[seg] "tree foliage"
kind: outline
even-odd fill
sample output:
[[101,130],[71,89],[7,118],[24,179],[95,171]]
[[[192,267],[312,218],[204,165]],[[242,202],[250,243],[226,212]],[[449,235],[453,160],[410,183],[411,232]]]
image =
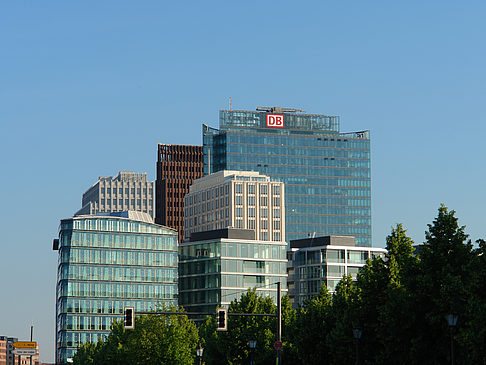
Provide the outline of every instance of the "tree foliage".
[[197,328],[193,321],[182,315],[163,315],[150,314],[135,318],[135,330],[124,330],[122,321],[114,321],[110,333],[104,342],[96,344],[88,343],[80,346],[73,359],[74,363],[80,365],[89,365],[93,364],[100,365],[108,364],[123,365],[174,364],[186,365],[193,364],[195,356],[195,350],[199,340]]
[[[204,348],[204,359],[207,364],[241,364],[249,361],[250,351],[248,344],[248,340],[254,336],[258,342],[255,351],[255,361],[259,364],[275,364],[275,351],[272,346],[276,340],[276,317],[256,316],[228,316],[228,330],[223,332],[216,332],[216,319],[210,315],[200,327],[200,334]],[[229,305],[228,313],[245,313],[276,314],[276,306],[271,298],[258,295],[256,289],[251,289],[244,293],[239,300],[235,300]],[[287,297],[285,295],[282,299],[282,327],[288,324],[294,314]],[[284,349],[288,346],[289,342],[284,340]]]

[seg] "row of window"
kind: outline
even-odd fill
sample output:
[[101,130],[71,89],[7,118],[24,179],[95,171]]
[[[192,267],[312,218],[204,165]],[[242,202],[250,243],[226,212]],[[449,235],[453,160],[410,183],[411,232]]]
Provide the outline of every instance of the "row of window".
[[[148,204],[147,206],[147,201],[146,199],[140,200],[142,199],[136,199],[137,207],[143,206],[141,207],[151,208],[153,204],[153,200],[148,200]],[[123,199],[119,198],[121,199],[106,199],[106,204],[106,205],[110,206],[113,202],[113,205],[123,205]],[[124,199],[124,203],[127,207],[129,204],[133,207],[135,206],[135,199]],[[103,198],[102,198],[100,203],[101,205],[105,205],[105,199]]]
[[312,214],[306,214],[297,209],[292,208],[291,207],[290,212],[296,216],[292,216],[292,221],[289,219],[287,219],[287,224],[303,224],[326,225],[331,225],[344,226],[348,225],[355,226],[371,226],[371,217],[353,216],[344,216],[330,215],[316,214],[311,210],[310,210]]
[[353,250],[335,249],[325,249],[327,250],[311,251],[300,251],[295,253],[294,266],[317,264],[329,262],[334,263],[343,263],[360,264],[364,265],[368,259],[377,256],[382,256],[381,252]]
[[63,231],[61,234],[61,247],[71,246],[72,247],[93,247],[113,248],[136,249],[163,251],[177,251],[177,240],[176,236],[164,236],[138,235],[118,233],[98,233],[90,232],[68,231]]
[[121,298],[144,299],[166,299],[173,300],[177,299],[178,288],[176,284],[155,284],[121,283],[109,283],[87,282],[68,282],[62,281],[58,289],[58,297],[66,296],[71,297],[107,298]]
[[62,264],[59,269],[58,276],[58,280],[85,280],[108,281],[150,282],[167,283],[172,283],[177,282],[177,268],[171,268],[126,267],[114,266],[75,265],[69,265]]
[[[133,306],[136,312],[146,312],[155,310],[160,302],[153,300],[131,300],[109,299],[82,299],[69,297],[65,297],[58,300],[58,313],[73,313],[96,314],[123,314],[123,307]],[[164,301],[165,305],[169,302]]]
[[227,164],[225,168],[229,169],[248,170],[257,170],[271,176],[275,175],[283,179],[284,175],[316,176],[331,177],[369,178],[371,177],[370,168],[343,168],[331,167],[327,168],[308,166],[298,166],[296,165],[286,166],[281,162],[277,161],[263,165],[255,162],[247,162],[250,161],[254,161],[251,155],[247,155],[245,159],[240,163],[230,160]]
[[[370,141],[366,139],[357,140],[355,139],[341,138],[338,134],[335,139],[331,137],[327,138],[324,137],[319,140],[320,137],[310,136],[299,136],[294,134],[290,135],[274,135],[250,133],[246,134],[239,134],[236,132],[226,131],[227,145],[236,143],[248,145],[262,145],[267,146],[271,145],[284,146],[291,146],[303,148],[320,146],[325,147],[370,150]],[[274,146],[266,148],[270,149]]]
[[336,177],[327,177],[323,176],[319,177],[307,176],[303,176],[283,175],[279,178],[285,183],[285,185],[291,189],[294,189],[294,185],[326,186],[330,188],[333,187],[339,188],[342,187],[348,187],[371,188],[371,179],[367,178],[354,178],[350,177],[346,178]]
[[302,148],[277,145],[270,145],[272,146],[257,144],[253,144],[249,146],[237,143],[232,143],[227,145],[227,151],[230,153],[248,153],[249,149],[253,154],[262,155],[266,154],[293,157],[304,156],[307,158],[324,158],[357,159],[370,159],[370,150],[344,148],[330,148],[322,145],[322,143],[316,143],[315,145]]
[[[113,189],[107,186],[106,190],[106,194],[123,194],[123,190],[125,195],[129,194],[134,195],[135,193],[135,189],[134,187],[128,188],[129,187],[121,188],[123,187],[116,188],[114,187]],[[137,188],[136,191],[138,195],[142,194],[146,196],[147,194],[147,190],[146,188],[140,189],[142,188]],[[152,196],[153,189],[149,187],[148,192],[148,196]],[[105,188],[101,186],[101,194],[105,194]]]
[[151,266],[177,267],[178,261],[178,256],[176,252],[157,252],[135,251],[104,249],[61,248],[60,259],[61,263],[101,264],[104,265]]
[[242,153],[231,153],[227,155],[227,159],[233,163],[243,163],[249,161],[256,161],[260,164],[271,164],[282,165],[286,167],[292,166],[298,166],[301,168],[307,167],[316,169],[317,168],[363,168],[370,169],[370,163],[369,159],[345,159],[321,157],[316,158],[306,157],[298,158],[300,157],[293,157],[278,155],[273,155],[266,153],[259,155],[254,154],[252,149],[246,150]]
[[241,242],[214,242],[209,243],[205,243],[186,245],[180,246],[180,261],[181,261],[205,258],[228,257],[242,258],[263,259],[275,259],[282,260],[286,259],[286,244],[245,243]]

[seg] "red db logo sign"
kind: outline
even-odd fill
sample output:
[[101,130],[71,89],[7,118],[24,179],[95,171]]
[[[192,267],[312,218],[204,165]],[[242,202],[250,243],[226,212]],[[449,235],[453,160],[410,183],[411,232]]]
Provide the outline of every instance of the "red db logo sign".
[[266,117],[266,126],[268,127],[272,127],[283,128],[284,126],[284,115],[278,114],[267,114]]

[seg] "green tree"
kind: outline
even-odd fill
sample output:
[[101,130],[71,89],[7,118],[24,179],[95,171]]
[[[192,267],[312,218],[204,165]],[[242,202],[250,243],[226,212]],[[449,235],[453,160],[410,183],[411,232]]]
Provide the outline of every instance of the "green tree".
[[[412,339],[410,352],[412,363],[425,362],[429,364],[444,364],[450,362],[449,335],[448,326],[444,316],[452,311],[458,313],[462,321],[466,320],[466,309],[468,293],[467,283],[470,279],[469,269],[473,255],[472,246],[464,227],[459,227],[457,219],[453,210],[449,211],[447,207],[441,205],[438,211],[438,215],[432,224],[429,224],[426,234],[426,241],[420,249],[417,275],[413,276],[416,280],[410,282],[410,290],[414,291],[413,301],[414,315],[413,322],[416,334]],[[458,364],[465,356],[457,356]]]
[[[200,328],[200,334],[204,348],[204,359],[207,364],[240,364],[248,361],[251,353],[247,342],[254,335],[258,343],[255,352],[255,359],[257,364],[275,364],[275,351],[273,345],[276,339],[276,318],[261,316],[229,316],[228,321],[228,330],[223,332],[216,331],[216,320],[214,316],[208,316]],[[235,300],[229,305],[228,313],[257,313],[276,314],[276,306],[270,297],[259,296],[254,288],[244,293],[239,300]],[[287,298],[283,296],[282,303],[282,325],[283,329],[290,322],[293,315],[293,311]],[[285,339],[287,335],[283,330],[284,349],[290,348],[290,344]]]
[[[197,328],[193,321],[182,315],[161,315],[152,314],[135,317],[135,330],[124,330],[122,321],[114,321],[110,333],[104,342],[96,345],[90,344],[81,345],[73,359],[74,363],[82,365],[91,364],[139,365],[158,364],[193,364],[195,356],[195,350],[199,340]],[[172,312],[177,310],[173,307]]]
[[327,348],[327,353],[332,354],[329,360],[329,364],[338,365],[345,365],[354,363],[355,360],[353,338],[353,326],[357,324],[356,321],[357,316],[356,311],[358,298],[356,284],[352,279],[351,275],[347,275],[340,281],[336,287],[336,291],[332,297],[332,308],[329,314],[330,331],[327,334],[326,340]]
[[376,329],[376,339],[380,344],[380,351],[376,353],[374,359],[377,364],[388,364],[392,363],[403,364],[409,364],[410,341],[415,334],[415,329],[411,320],[414,316],[414,310],[411,299],[414,293],[409,287],[410,278],[414,277],[417,267],[417,259],[414,255],[413,241],[406,235],[406,231],[401,224],[397,225],[386,239],[386,248],[388,252],[385,256],[383,264],[387,277],[384,300],[377,308],[378,313],[377,320],[379,325]]
[[331,326],[330,322],[331,300],[331,296],[328,291],[325,282],[321,287],[318,296],[305,302],[303,306],[297,310],[292,327],[289,331],[292,343],[291,348],[292,364],[324,364],[328,363],[330,354],[327,352],[326,335],[329,331]]
[[459,344],[464,349],[463,353],[470,364],[486,364],[486,325],[485,327],[486,319],[486,241],[480,238],[477,242],[478,246],[473,252],[473,256],[469,270],[470,275],[468,299],[466,309],[466,314],[460,320],[458,330],[457,339]]

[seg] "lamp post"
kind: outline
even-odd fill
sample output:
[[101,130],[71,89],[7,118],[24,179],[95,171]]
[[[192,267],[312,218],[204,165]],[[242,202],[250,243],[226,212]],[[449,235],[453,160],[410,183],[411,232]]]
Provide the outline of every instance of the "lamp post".
[[202,363],[203,350],[204,350],[200,343],[199,344],[199,345],[197,349],[196,350],[197,357],[199,358],[199,365],[203,364]]
[[446,314],[446,318],[449,326],[450,334],[450,338],[451,364],[454,365],[454,351],[453,332],[455,327],[456,327],[458,319],[458,314],[454,313]]
[[359,365],[359,341],[362,335],[362,328],[358,326],[357,326],[353,328],[353,336],[355,340],[356,352],[356,360],[355,364],[358,365]]
[[255,364],[254,357],[255,350],[257,343],[257,341],[254,335],[252,335],[249,340],[248,343],[250,350],[250,365],[254,365]]

